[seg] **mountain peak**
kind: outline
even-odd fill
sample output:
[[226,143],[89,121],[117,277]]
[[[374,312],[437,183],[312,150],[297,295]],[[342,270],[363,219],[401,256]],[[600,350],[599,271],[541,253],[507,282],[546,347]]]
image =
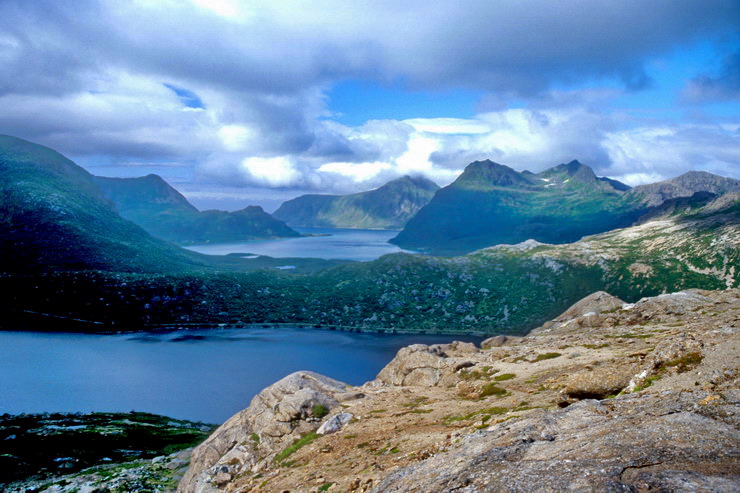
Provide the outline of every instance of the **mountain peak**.
[[454,184],[459,185],[484,185],[504,186],[527,185],[531,183],[526,177],[509,167],[487,159],[482,161],[475,161],[469,164],[460,176],[455,180]]
[[641,196],[645,203],[652,206],[657,205],[669,199],[680,197],[688,197],[699,191],[704,191],[719,195],[734,192],[740,192],[740,180],[713,174],[705,171],[689,171],[679,176],[659,182],[638,186],[632,189],[632,193]]
[[561,174],[568,175],[566,176],[580,182],[594,182],[598,179],[592,169],[588,166],[583,164],[577,160],[573,160],[569,162],[560,164],[552,168],[546,170],[539,174],[541,176],[551,176]]
[[404,175],[388,182],[380,188],[397,185],[407,185],[426,190],[435,191],[440,188],[436,183],[422,175]]

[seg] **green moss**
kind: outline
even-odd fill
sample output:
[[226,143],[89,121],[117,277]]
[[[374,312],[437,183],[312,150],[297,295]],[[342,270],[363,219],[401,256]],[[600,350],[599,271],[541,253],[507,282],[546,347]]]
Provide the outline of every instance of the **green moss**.
[[488,383],[482,387],[479,394],[479,398],[484,398],[490,396],[494,396],[501,397],[507,395],[508,392],[503,388],[497,386],[493,383]]
[[533,361],[533,362],[537,362],[545,360],[553,359],[561,356],[561,353],[553,352],[548,352],[546,353],[542,353],[537,355]]
[[303,447],[311,443],[317,439],[320,436],[314,432],[311,432],[304,435],[300,438],[294,441],[292,444],[275,456],[274,461],[280,463]]
[[251,433],[249,436],[250,440],[258,444],[260,443],[260,438],[258,434],[256,433]]
[[320,486],[319,485],[318,491],[327,491],[335,484],[331,482],[327,482],[329,483],[325,483]]
[[516,377],[516,374],[510,373],[507,373],[503,374],[494,376],[493,380],[500,382],[500,381],[504,381],[512,379]]
[[329,409],[323,405],[321,404],[317,404],[312,407],[311,412],[312,416],[319,419],[324,417],[329,414]]
[[638,392],[643,390],[653,385],[653,383],[661,379],[663,374],[657,373],[652,375],[651,375],[644,379],[643,383],[635,387],[634,392]]
[[704,356],[699,352],[692,352],[667,362],[662,366],[669,368],[675,368],[678,373],[683,373],[692,369],[701,363]]

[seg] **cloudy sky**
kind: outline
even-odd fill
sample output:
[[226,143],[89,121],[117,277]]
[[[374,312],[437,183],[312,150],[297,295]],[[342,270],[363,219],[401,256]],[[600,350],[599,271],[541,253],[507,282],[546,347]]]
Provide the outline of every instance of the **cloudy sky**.
[[0,131],[57,148],[96,175],[117,176],[162,175],[200,207],[234,209],[257,203],[272,211],[283,200],[302,193],[345,193],[373,188],[402,174],[423,174],[443,185],[453,180],[470,160],[485,158],[533,172],[577,158],[598,172],[633,185],[671,177],[693,168],[740,178],[740,3],[736,0],[447,0],[313,0],[309,1],[275,0],[0,0]]

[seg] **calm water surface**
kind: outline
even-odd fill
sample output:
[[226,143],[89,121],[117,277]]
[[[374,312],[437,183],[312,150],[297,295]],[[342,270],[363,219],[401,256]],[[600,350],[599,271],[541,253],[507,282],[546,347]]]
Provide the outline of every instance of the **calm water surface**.
[[305,329],[280,328],[276,329],[213,329],[113,335],[19,332],[0,332],[0,413],[60,411],[147,411],[177,418],[219,423],[247,406],[256,393],[289,373],[299,370],[312,370],[351,384],[360,384],[372,379],[401,347],[415,343],[430,344],[455,340],[480,341],[471,337],[361,334]]
[[386,242],[397,235],[399,231],[325,228],[293,228],[304,234],[320,234],[332,236],[313,236],[272,240],[258,240],[245,242],[190,246],[189,249],[200,253],[214,255],[223,255],[231,253],[249,253],[269,256],[277,258],[294,257],[303,257],[333,259],[344,259],[362,261],[372,260],[389,253],[394,253],[406,251]]

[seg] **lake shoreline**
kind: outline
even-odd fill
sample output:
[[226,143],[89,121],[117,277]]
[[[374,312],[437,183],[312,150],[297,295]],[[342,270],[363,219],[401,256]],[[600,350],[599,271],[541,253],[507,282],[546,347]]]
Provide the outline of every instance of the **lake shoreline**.
[[484,337],[496,335],[524,335],[520,333],[488,332],[481,331],[469,332],[449,332],[424,329],[394,328],[376,328],[294,322],[257,322],[249,323],[197,322],[162,324],[141,324],[144,328],[133,328],[129,329],[120,327],[106,329],[102,328],[110,325],[100,321],[86,320],[25,310],[23,314],[38,318],[41,323],[49,323],[54,322],[56,327],[62,326],[61,330],[57,328],[45,329],[38,325],[31,327],[21,321],[18,325],[26,325],[26,327],[0,327],[0,332],[14,332],[18,331],[29,332],[83,333],[88,334],[111,335],[161,332],[183,330],[236,329],[244,329],[291,328],[368,334],[391,335],[426,335],[460,337]]

